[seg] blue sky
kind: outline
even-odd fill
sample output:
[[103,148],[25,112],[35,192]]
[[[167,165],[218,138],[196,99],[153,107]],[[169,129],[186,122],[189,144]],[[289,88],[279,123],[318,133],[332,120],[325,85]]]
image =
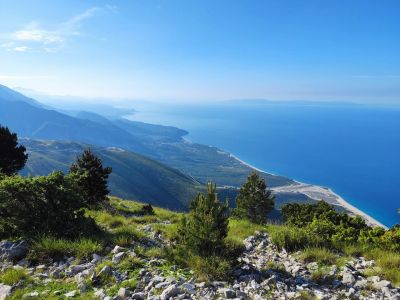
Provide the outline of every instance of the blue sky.
[[13,87],[22,87],[56,95],[70,95],[86,97],[125,98],[187,101],[256,98],[279,100],[307,100],[400,103],[400,1],[394,0],[314,0],[238,1],[146,0],[106,1],[0,0],[0,83]]

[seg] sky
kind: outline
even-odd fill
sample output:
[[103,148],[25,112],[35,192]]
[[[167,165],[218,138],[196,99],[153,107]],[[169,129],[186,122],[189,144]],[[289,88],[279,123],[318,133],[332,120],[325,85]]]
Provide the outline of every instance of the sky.
[[272,1],[206,0],[87,1],[77,0],[0,0],[0,84],[39,91],[46,94],[117,99],[144,99],[174,101],[206,101],[236,99],[339,101],[400,104],[400,0],[276,0]]

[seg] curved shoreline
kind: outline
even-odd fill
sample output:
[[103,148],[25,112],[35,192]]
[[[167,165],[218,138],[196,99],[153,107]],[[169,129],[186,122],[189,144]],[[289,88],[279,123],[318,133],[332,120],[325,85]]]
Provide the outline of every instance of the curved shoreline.
[[[344,199],[329,188],[324,187],[316,185],[304,183],[296,180],[292,180],[296,183],[295,184],[285,185],[277,187],[271,188],[274,192],[298,193],[305,195],[309,198],[314,200],[319,201],[323,199],[329,203],[335,205],[340,206],[352,214],[361,216],[365,220],[368,225],[375,226],[379,226],[388,229],[388,227],[366,213],[351,204]],[[269,174],[274,175],[278,175],[266,171],[256,167],[242,160],[238,157],[231,153],[228,155],[233,158],[242,164],[252,169],[261,173]]]

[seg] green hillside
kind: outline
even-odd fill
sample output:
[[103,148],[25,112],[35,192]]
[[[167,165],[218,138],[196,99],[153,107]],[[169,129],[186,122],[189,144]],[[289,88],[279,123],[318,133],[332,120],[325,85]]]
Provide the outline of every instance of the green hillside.
[[[135,153],[117,148],[107,148],[96,146],[90,146],[95,153],[103,160],[104,165],[109,166],[113,168],[113,172],[110,177],[109,184],[111,194],[122,197],[142,201],[172,209],[185,209],[188,201],[201,189],[201,185],[196,181],[177,170]],[[22,139],[21,143],[25,145],[29,154],[29,158],[26,167],[21,173],[35,175],[45,175],[55,170],[61,170],[66,172],[72,162],[88,145],[83,143]]]

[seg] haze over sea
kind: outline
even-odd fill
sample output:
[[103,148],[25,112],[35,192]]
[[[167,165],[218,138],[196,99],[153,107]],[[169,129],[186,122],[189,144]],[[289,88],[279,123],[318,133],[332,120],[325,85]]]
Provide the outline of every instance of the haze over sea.
[[190,131],[186,138],[191,141],[220,147],[252,165],[265,171],[289,177],[304,182],[325,186],[332,189],[347,201],[388,226],[400,223],[400,215],[396,212],[400,205],[400,107],[373,106],[352,104],[291,102],[281,103],[262,101],[234,101],[215,104],[197,104],[187,105],[173,104],[147,105],[139,106],[139,112],[130,119],[167,125],[172,125]]

